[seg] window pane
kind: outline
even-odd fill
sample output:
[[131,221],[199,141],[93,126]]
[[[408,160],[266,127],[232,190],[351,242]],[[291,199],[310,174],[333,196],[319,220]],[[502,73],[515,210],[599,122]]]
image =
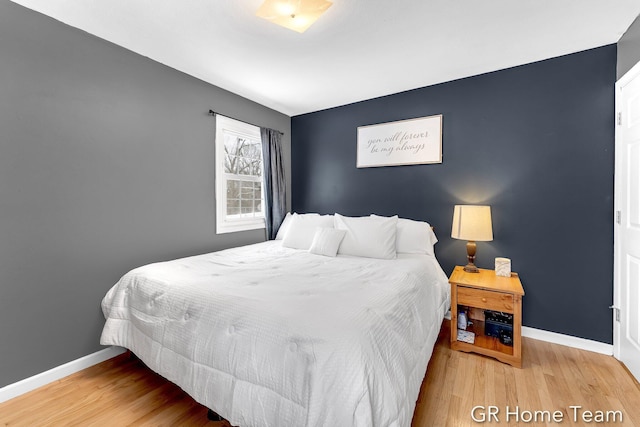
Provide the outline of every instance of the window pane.
[[256,175],[258,171],[257,171],[253,168],[251,159],[244,157],[238,157],[238,166],[236,174],[237,173],[243,175]]
[[235,135],[230,133],[225,133],[224,136],[224,145],[225,153],[227,153],[233,155],[237,155],[238,153],[238,148],[239,140],[238,136]]
[[224,169],[225,173],[229,173],[236,174],[237,166],[237,156],[232,155],[225,152]]
[[241,185],[242,185],[241,190],[241,198],[244,199],[253,199],[254,197],[254,191],[253,182],[249,181],[243,181]]
[[238,157],[236,172],[238,174],[244,175],[261,176],[262,171],[261,166],[261,161],[253,159],[246,157]]
[[262,171],[261,158],[261,145],[260,141],[256,141],[246,138],[240,137],[231,133],[225,133],[224,138],[224,153],[225,151],[224,168],[226,173],[248,175],[261,176]]
[[258,213],[262,213],[262,201],[260,200],[254,200],[254,212]]
[[236,215],[240,213],[240,200],[238,199],[227,199],[227,215]]
[[262,161],[259,159],[253,161],[252,170],[255,172],[254,175],[262,177]]
[[238,139],[237,151],[237,155],[241,156],[246,157],[250,155],[250,151],[248,150],[249,144],[248,146],[248,141],[245,139]]
[[224,136],[225,170],[226,173],[236,173],[237,163],[238,137],[232,134],[226,133],[225,132]]
[[249,214],[254,212],[254,209],[253,200],[242,200],[241,203],[241,210],[242,214]]
[[251,159],[261,159],[261,147],[259,141],[253,141],[248,139],[238,138],[237,151],[237,155],[245,157]]
[[227,199],[236,199],[240,198],[240,181],[236,180],[229,180],[228,178],[227,183]]

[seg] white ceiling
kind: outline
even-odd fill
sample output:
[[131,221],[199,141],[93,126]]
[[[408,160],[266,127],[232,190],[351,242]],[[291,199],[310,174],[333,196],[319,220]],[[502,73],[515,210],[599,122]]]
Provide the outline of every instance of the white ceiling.
[[640,0],[333,0],[334,4],[308,31],[300,34],[273,24],[254,15],[263,0],[12,0],[18,3],[191,75],[289,115],[296,115],[545,59],[617,42],[640,12]]

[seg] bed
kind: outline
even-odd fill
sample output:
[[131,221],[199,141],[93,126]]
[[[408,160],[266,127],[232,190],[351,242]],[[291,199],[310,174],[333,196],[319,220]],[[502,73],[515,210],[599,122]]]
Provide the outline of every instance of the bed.
[[126,274],[109,291],[101,303],[106,320],[101,339],[101,344],[125,347],[138,356],[147,366],[179,386],[195,399],[237,426],[410,426],[420,387],[445,313],[449,307],[449,288],[447,280],[434,255],[397,253],[396,259],[378,259],[339,254],[329,257],[287,247],[277,240],[139,267]]

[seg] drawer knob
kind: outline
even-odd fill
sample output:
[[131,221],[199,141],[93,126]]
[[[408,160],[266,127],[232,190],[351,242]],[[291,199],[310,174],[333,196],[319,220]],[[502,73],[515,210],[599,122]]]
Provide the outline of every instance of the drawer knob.
[[482,302],[487,302],[487,298],[483,297],[482,300]]

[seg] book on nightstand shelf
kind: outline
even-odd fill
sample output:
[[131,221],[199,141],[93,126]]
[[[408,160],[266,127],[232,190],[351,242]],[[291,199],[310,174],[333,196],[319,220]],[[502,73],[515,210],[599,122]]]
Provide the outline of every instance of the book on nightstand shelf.
[[473,332],[462,330],[458,330],[457,340],[471,344],[475,343],[475,335]]

